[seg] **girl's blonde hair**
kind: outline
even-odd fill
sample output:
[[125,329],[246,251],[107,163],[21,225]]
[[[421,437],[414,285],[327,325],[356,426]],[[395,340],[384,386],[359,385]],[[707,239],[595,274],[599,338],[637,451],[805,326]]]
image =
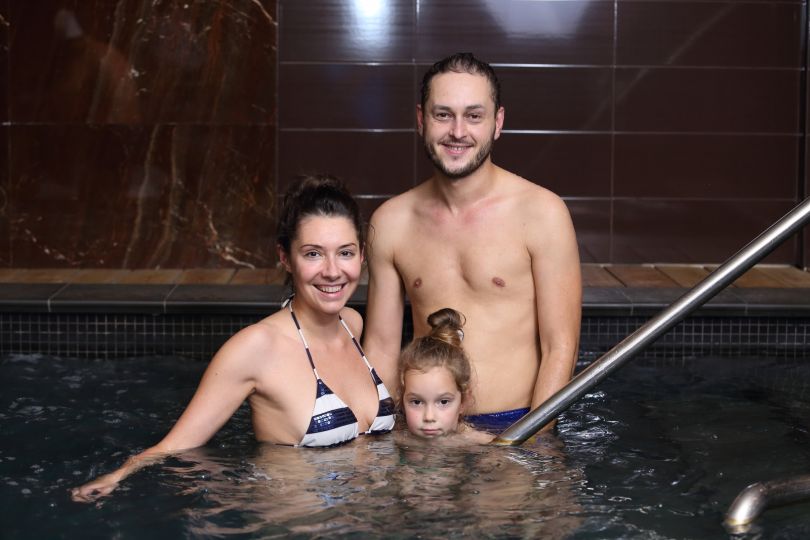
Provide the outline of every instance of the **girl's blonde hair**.
[[399,365],[399,381],[401,390],[400,394],[404,393],[404,383],[405,375],[408,371],[415,370],[426,372],[435,367],[444,367],[451,373],[458,389],[461,393],[464,401],[469,400],[472,372],[470,362],[462,347],[464,316],[452,308],[443,308],[429,315],[426,322],[432,327],[428,335],[415,339],[401,351]]

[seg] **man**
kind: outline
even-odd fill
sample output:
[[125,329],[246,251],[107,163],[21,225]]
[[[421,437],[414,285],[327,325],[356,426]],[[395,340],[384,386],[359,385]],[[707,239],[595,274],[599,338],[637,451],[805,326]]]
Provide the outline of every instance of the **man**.
[[508,426],[563,387],[572,375],[578,348],[581,301],[581,285],[577,243],[568,210],[560,197],[493,164],[490,155],[493,143],[500,135],[504,120],[498,79],[491,67],[468,53],[459,53],[436,63],[423,78],[421,102],[416,109],[417,127],[435,169],[432,178],[383,204],[372,216],[369,238],[369,295],[364,346],[388,388],[397,389],[396,365],[401,342],[405,293],[411,302],[415,336],[428,333],[427,316],[440,308],[453,307],[466,317],[463,343],[475,370],[473,422],[495,429]]

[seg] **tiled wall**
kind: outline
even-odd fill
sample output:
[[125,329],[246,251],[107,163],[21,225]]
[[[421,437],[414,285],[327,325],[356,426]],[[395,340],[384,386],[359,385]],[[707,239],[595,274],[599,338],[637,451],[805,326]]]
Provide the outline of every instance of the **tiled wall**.
[[[347,177],[367,212],[431,174],[415,131],[414,106],[422,73],[437,58],[468,49],[495,65],[502,79],[507,124],[493,154],[495,162],[563,195],[573,214],[584,262],[721,262],[810,192],[805,170],[807,90],[805,66],[807,0],[152,0],[0,0],[0,267],[122,267],[127,268],[269,266],[274,262],[272,243],[274,195],[298,172],[327,171]],[[769,261],[809,265],[810,233],[779,248]],[[70,13],[82,28],[78,37]]]
[[117,267],[122,268],[268,266],[273,263],[275,108],[277,26],[274,0],[186,1],[120,0],[0,0],[4,42],[2,132],[3,152],[0,203],[0,265],[16,267]]
[[[279,4],[279,177],[282,182],[296,171],[330,170],[350,178],[369,211],[387,197],[425,179],[431,171],[415,132],[414,108],[419,80],[430,63],[452,52],[469,50],[495,65],[502,80],[506,112],[505,131],[492,153],[495,162],[559,193],[572,210],[584,262],[722,262],[800,200],[804,157],[803,56],[806,3],[798,0],[703,1],[633,0],[491,0],[354,2],[281,0]],[[800,240],[790,240],[768,260],[803,264]]]

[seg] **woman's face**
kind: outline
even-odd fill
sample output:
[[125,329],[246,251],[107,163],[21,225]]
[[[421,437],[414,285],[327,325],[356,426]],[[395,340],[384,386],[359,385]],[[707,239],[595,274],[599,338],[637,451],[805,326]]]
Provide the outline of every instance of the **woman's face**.
[[315,310],[323,313],[336,314],[342,309],[355,290],[361,273],[363,254],[354,225],[348,218],[340,216],[308,216],[300,221],[296,235],[291,243],[289,255],[279,248],[279,257],[286,270],[291,274],[296,295],[296,304],[303,302]]

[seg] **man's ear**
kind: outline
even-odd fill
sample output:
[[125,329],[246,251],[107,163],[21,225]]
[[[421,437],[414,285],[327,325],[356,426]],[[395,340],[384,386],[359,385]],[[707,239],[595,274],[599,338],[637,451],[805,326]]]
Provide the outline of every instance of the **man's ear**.
[[503,126],[505,114],[505,110],[502,105],[497,112],[495,117],[496,123],[496,127],[494,137],[495,141],[498,139],[501,133]]
[[288,255],[280,244],[277,244],[276,248],[279,261],[282,266],[286,271],[286,272],[291,273],[291,268]]
[[423,116],[423,112],[421,104],[416,104],[416,114],[417,130],[420,136],[424,135],[423,134],[423,125],[424,121]]

